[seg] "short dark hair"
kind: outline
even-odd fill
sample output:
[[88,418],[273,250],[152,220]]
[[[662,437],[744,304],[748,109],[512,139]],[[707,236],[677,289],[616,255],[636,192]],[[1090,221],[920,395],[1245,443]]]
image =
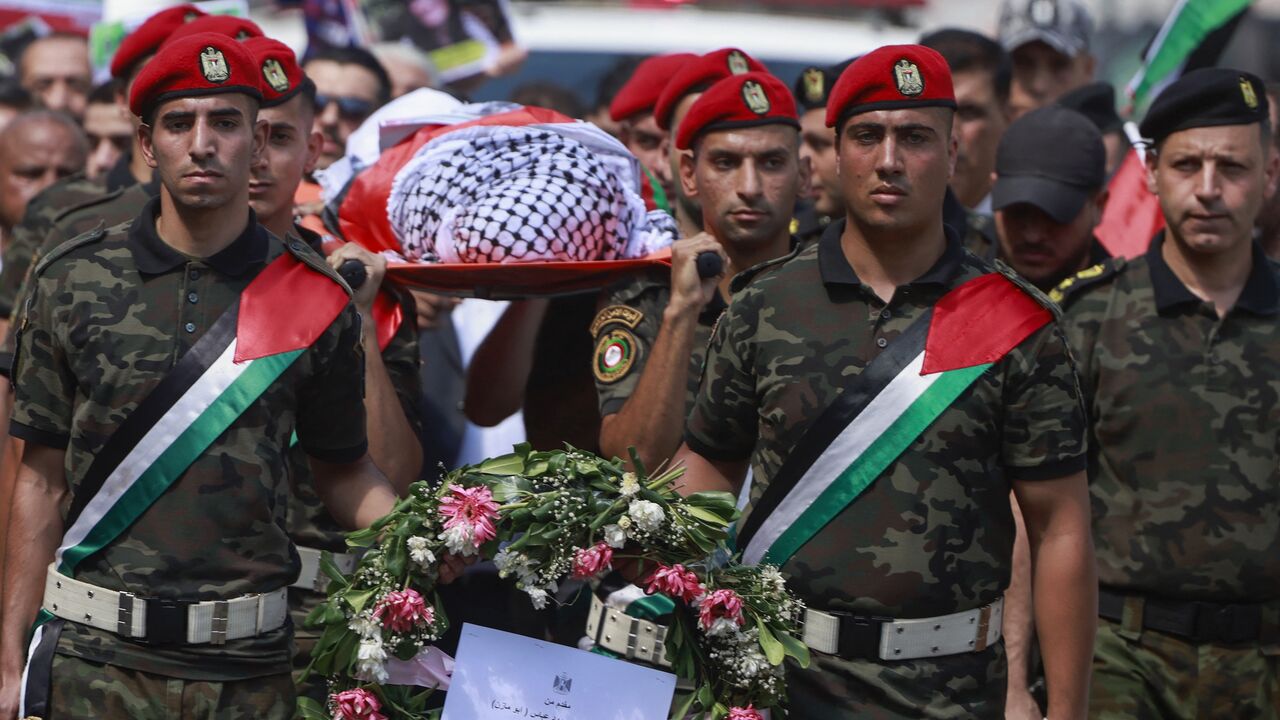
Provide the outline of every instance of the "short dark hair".
[[602,76],[597,85],[593,108],[593,111],[608,107],[614,98],[628,81],[644,58],[639,56],[623,56],[616,60],[606,73]]
[[33,100],[30,93],[20,85],[16,77],[0,77],[0,105],[22,111],[30,109],[33,105]]
[[377,96],[379,104],[389,103],[392,87],[390,78],[386,69],[371,52],[363,48],[355,46],[348,47],[326,47],[318,50],[309,56],[303,64],[303,68],[316,61],[328,61],[338,64],[357,65],[367,70],[375,76],[379,85]]
[[523,84],[515,88],[510,95],[510,101],[516,104],[539,107],[550,109],[573,118],[580,118],[586,113],[582,103],[576,95],[568,89],[553,82],[541,81],[536,81]]
[[117,82],[114,80],[109,80],[94,87],[88,96],[87,101],[88,104],[115,104],[117,88]]
[[970,71],[983,71],[992,74],[994,93],[1000,102],[1006,102],[1009,96],[1012,74],[1012,62],[1009,55],[1000,44],[988,37],[972,31],[956,28],[947,28],[924,35],[919,43],[934,50],[944,57],[953,74]]
[[28,50],[39,42],[55,40],[69,40],[83,43],[88,46],[88,40],[85,36],[75,33],[67,31],[55,31],[34,38],[24,44],[18,53],[14,73],[18,77],[22,77],[23,71],[23,61]]

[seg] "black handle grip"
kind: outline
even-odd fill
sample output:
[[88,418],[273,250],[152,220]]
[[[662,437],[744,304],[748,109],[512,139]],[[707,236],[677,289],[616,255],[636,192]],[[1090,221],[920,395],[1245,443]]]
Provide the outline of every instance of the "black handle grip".
[[352,290],[357,290],[363,285],[367,278],[367,272],[364,265],[361,261],[354,259],[348,259],[341,264],[338,270],[338,274],[345,280]]
[[708,279],[717,277],[723,272],[724,266],[723,258],[717,253],[710,251],[705,251],[698,254],[696,258],[696,264],[699,277],[703,279]]

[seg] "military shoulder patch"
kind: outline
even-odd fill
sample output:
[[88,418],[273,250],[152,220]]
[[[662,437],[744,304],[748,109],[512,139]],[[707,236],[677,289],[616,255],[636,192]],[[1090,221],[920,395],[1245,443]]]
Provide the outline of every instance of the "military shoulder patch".
[[99,222],[98,226],[58,245],[43,256],[36,265],[32,276],[39,276],[47,267],[72,251],[76,249],[102,240],[107,234],[107,229],[104,222]]
[[996,259],[993,263],[996,270],[1012,282],[1020,289],[1052,313],[1055,319],[1060,319],[1061,309],[1042,291],[1024,278],[1003,261]]
[[630,329],[636,328],[645,316],[641,311],[626,305],[615,304],[606,307],[598,311],[590,327],[590,331],[593,337],[598,336],[604,327],[612,323],[616,323],[624,325]]
[[639,341],[631,330],[624,327],[613,327],[598,337],[593,360],[593,372],[599,382],[609,384],[616,382],[627,376],[634,365],[640,351]]
[[291,236],[282,241],[289,253],[293,255],[301,262],[317,272],[326,276],[338,283],[349,296],[353,294],[351,289],[343,278],[316,252],[303,240],[292,236]]
[[1076,296],[1086,288],[1098,284],[1122,271],[1126,264],[1126,259],[1117,257],[1089,267],[1064,280],[1048,294],[1049,299],[1060,305]]

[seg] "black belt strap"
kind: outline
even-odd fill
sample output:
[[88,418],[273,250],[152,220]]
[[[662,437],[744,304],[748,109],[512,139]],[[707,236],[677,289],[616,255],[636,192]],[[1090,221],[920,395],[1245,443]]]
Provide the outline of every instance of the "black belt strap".
[[[1232,644],[1256,642],[1264,637],[1263,607],[1259,604],[1239,604],[1172,600],[1153,597],[1142,597],[1142,628],[1173,635],[1197,643],[1213,643]],[[1099,590],[1099,616],[1115,622],[1123,622],[1125,604],[1130,596],[1103,589]]]

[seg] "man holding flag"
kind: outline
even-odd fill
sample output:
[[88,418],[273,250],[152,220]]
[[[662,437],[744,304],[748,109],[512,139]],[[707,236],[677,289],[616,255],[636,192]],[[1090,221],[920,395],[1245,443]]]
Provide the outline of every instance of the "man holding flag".
[[[262,96],[259,70],[242,44],[221,34],[203,33],[172,41],[141,71],[132,88],[130,108],[141,119],[141,150],[161,182],[161,192],[131,224],[93,230],[61,246],[38,263],[22,324],[14,373],[16,396],[12,432],[27,442],[15,494],[6,559],[0,717],[52,715],[63,718],[209,717],[290,718],[295,710],[285,589],[298,574],[298,560],[283,526],[287,450],[293,430],[311,460],[315,488],[336,520],[348,527],[363,527],[392,508],[396,495],[367,455],[359,324],[344,282],[300,240],[280,241],[258,225],[248,203],[250,165],[266,141],[267,124],[256,118]],[[311,312],[282,313],[278,310],[305,293]]]
[[1076,718],[1084,714],[1095,605],[1093,558],[1085,481],[1085,424],[1075,372],[1050,304],[1033,288],[966,252],[942,220],[942,205],[957,149],[950,130],[956,105],[947,63],[936,52],[919,46],[887,46],[865,55],[845,70],[832,92],[826,123],[835,129],[846,218],[831,224],[816,245],[735,278],[735,296],[711,341],[704,375],[678,458],[686,462],[685,490],[738,490],[749,462],[755,482],[737,533],[745,561],[778,563],[807,607],[804,642],[812,649],[809,667],[788,667],[790,718],[879,717],[1004,717],[1006,660],[1000,636],[1003,591],[1009,582],[1014,526],[1008,498],[1011,486],[1025,513],[1035,571],[1037,625],[1044,650],[1051,717]]

